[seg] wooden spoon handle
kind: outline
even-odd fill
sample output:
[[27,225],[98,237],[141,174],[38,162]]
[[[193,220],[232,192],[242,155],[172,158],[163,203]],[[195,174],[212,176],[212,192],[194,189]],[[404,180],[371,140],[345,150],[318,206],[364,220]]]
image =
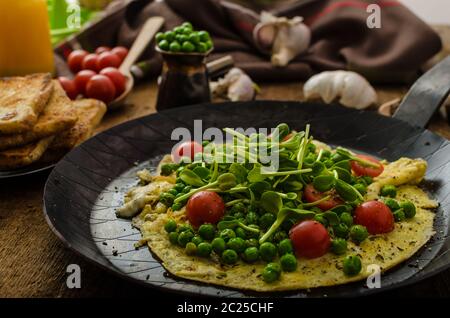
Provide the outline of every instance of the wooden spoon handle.
[[143,26],[131,48],[127,56],[123,62],[119,69],[123,74],[128,74],[131,67],[137,60],[156,34],[163,24],[165,18],[157,16],[148,19]]

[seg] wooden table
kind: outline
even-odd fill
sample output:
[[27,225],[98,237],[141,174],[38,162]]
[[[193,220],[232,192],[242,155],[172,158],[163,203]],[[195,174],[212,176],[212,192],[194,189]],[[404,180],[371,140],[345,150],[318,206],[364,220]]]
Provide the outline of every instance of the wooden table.
[[[133,297],[153,293],[154,291],[137,286],[111,275],[88,263],[83,259],[64,247],[46,224],[42,209],[42,197],[47,174],[43,173],[36,176],[0,182],[0,297],[109,297],[114,296]],[[130,97],[128,106],[118,111],[111,112],[106,116],[98,130],[102,131],[120,123],[155,112],[155,102],[157,91],[156,82],[139,85]],[[450,296],[450,269],[436,276],[414,285],[384,293],[383,296]],[[262,91],[258,98],[265,99],[302,100],[302,89],[299,83],[261,85]],[[66,284],[66,269],[69,264],[79,264],[82,272],[81,289],[67,289]],[[388,101],[401,96],[407,91],[408,87],[377,87],[381,102]],[[430,129],[450,140],[450,128],[444,120],[436,117],[430,125]],[[448,55],[450,39],[450,26],[438,29],[446,41],[446,48],[441,56]]]

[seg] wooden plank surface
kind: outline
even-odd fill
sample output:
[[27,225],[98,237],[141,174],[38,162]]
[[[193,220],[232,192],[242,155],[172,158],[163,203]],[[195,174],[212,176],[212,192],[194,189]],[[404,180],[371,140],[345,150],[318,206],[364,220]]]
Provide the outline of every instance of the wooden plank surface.
[[[116,296],[133,297],[151,294],[156,292],[135,285],[113,276],[88,263],[63,246],[47,225],[42,210],[42,200],[44,185],[48,174],[45,173],[22,179],[3,181],[0,185],[0,297],[101,297]],[[130,97],[129,104],[123,109],[109,113],[97,131],[102,131],[120,123],[155,112],[154,108],[157,91],[156,82],[140,84]],[[383,296],[448,296],[450,292],[450,270],[415,285],[387,292]],[[264,84],[259,99],[286,100],[302,100],[302,86],[298,83]],[[79,264],[82,272],[82,288],[70,290],[66,286],[66,269],[69,264]],[[407,91],[407,87],[377,87],[381,102],[388,101],[401,96]],[[450,128],[443,119],[435,117],[429,128],[450,140]],[[447,55],[450,41],[450,27],[443,27],[439,30],[445,40],[446,50],[440,56]]]

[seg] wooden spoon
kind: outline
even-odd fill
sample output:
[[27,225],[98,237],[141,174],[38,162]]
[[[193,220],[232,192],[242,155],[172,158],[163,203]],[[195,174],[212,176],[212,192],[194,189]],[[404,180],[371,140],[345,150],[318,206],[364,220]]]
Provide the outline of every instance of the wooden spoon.
[[162,26],[164,22],[164,18],[157,16],[148,19],[143,26],[131,48],[127,56],[119,68],[119,70],[127,79],[125,90],[124,92],[108,105],[108,109],[113,109],[117,108],[123,104],[126,98],[130,92],[133,88],[134,84],[134,80],[132,75],[130,71],[132,65],[134,64],[151,41],[155,35]]

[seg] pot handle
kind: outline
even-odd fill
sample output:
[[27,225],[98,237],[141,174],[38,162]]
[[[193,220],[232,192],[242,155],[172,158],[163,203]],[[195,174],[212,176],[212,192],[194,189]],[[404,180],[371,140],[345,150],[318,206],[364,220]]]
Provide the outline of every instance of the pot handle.
[[404,98],[396,112],[394,113],[393,117],[399,119],[419,128],[425,128],[433,115],[443,103],[449,94],[450,90],[450,55],[429,70],[416,81]]

